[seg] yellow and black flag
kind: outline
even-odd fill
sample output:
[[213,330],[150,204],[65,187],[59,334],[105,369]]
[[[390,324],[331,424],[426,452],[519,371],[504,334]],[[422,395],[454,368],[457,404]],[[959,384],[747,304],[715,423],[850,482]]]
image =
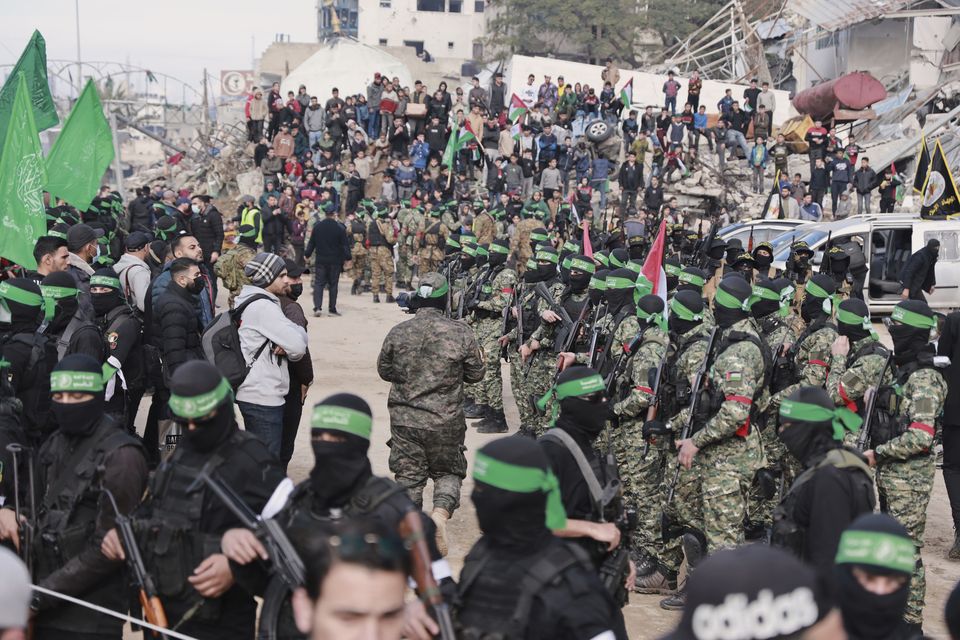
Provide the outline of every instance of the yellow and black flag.
[[923,188],[922,195],[921,218],[931,218],[942,219],[960,214],[960,196],[943,150],[939,140],[938,140],[931,158],[927,177]]
[[930,157],[925,136],[922,136],[920,149],[917,156],[915,175],[913,186],[913,190],[918,193],[923,193],[923,188],[926,181],[930,166]]

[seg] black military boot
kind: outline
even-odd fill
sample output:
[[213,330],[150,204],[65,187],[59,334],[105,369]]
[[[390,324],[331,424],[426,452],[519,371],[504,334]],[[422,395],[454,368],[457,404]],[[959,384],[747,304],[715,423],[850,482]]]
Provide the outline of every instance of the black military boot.
[[477,432],[484,434],[493,434],[506,433],[509,429],[502,407],[497,410],[490,408],[487,416],[477,424]]
[[353,280],[351,291],[351,295],[359,295],[361,287],[361,283],[359,279]]
[[687,584],[685,580],[680,588],[672,595],[660,601],[660,608],[671,611],[681,610],[685,607],[686,601]]
[[659,565],[656,559],[652,556],[644,551],[635,551],[630,553],[635,565],[636,581],[638,584],[641,579],[646,577],[655,573]]
[[380,303],[381,301],[379,295],[380,294],[374,293],[373,296],[373,302],[376,303]]
[[537,437],[535,431],[529,426],[525,425],[521,425],[518,431],[518,435],[529,438],[536,441]]
[[643,594],[659,594],[664,595],[673,594],[677,588],[677,576],[676,572],[670,571],[658,563],[657,568],[652,572],[644,576],[638,576],[635,580],[635,586],[634,591]]
[[389,303],[395,303],[396,301],[392,294],[387,294],[386,298],[386,302]]
[[473,403],[474,404],[464,405],[464,414],[467,419],[477,419],[486,417],[489,405]]
[[952,546],[948,552],[948,558],[952,560],[960,560],[960,531],[955,530],[955,538]]

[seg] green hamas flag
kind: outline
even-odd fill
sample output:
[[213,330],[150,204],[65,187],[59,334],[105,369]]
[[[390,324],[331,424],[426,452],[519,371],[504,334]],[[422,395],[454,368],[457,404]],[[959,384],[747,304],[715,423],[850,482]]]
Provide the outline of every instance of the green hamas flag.
[[45,130],[57,124],[59,120],[50,91],[47,75],[45,41],[39,31],[34,31],[33,35],[0,91],[0,145],[4,139],[13,115],[13,107],[17,90],[18,78],[21,74],[25,77],[37,132]]
[[114,157],[114,151],[110,126],[104,115],[95,84],[89,79],[84,89],[69,115],[46,160],[48,178],[47,189],[51,195],[61,198],[81,211],[86,210],[97,193],[104,174]]
[[46,177],[43,158],[26,80],[22,72],[18,77],[18,85],[0,157],[0,256],[29,269],[37,268],[33,253],[34,242],[47,231],[43,194]]

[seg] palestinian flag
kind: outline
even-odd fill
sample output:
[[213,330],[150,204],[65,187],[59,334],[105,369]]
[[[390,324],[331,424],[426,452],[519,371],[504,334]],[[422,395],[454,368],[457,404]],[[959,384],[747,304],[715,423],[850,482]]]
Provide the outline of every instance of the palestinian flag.
[[456,154],[470,144],[477,140],[476,136],[466,121],[463,126],[457,131],[452,132],[448,140],[443,156],[442,163],[453,170],[454,160]]
[[514,141],[518,141],[521,136],[521,126],[518,122],[511,125],[511,135]]
[[631,77],[621,89],[620,94],[620,101],[624,109],[629,109],[633,101],[633,78]]
[[930,156],[924,135],[921,140],[921,145],[915,164],[915,176],[913,184],[913,190],[918,193],[923,193],[923,187],[927,179],[930,167]]
[[513,123],[517,123],[523,118],[527,111],[527,108],[524,102],[514,93],[511,97],[509,109],[509,120]]
[[938,138],[930,161],[926,181],[923,187],[922,195],[921,218],[932,219],[930,218],[943,219],[953,215],[960,214],[960,196],[942,147]]

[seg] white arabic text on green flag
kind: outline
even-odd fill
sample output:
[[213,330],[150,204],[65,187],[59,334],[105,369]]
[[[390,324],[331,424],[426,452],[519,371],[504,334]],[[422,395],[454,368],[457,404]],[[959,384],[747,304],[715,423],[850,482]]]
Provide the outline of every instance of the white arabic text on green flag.
[[24,75],[28,90],[28,100],[32,107],[37,132],[43,131],[57,124],[59,119],[50,91],[47,75],[45,41],[40,32],[35,30],[29,41],[0,91],[0,146],[1,146],[12,115],[15,95],[17,91],[18,77]]
[[97,193],[105,172],[114,158],[114,151],[110,126],[104,115],[96,87],[92,80],[89,80],[67,119],[46,160],[46,166],[48,178],[47,189],[51,195],[60,198],[81,211],[86,210]]
[[46,224],[43,192],[46,180],[46,174],[27,83],[24,74],[20,73],[17,78],[17,88],[0,158],[0,256],[29,269],[36,269],[33,250],[36,240],[46,233]]

